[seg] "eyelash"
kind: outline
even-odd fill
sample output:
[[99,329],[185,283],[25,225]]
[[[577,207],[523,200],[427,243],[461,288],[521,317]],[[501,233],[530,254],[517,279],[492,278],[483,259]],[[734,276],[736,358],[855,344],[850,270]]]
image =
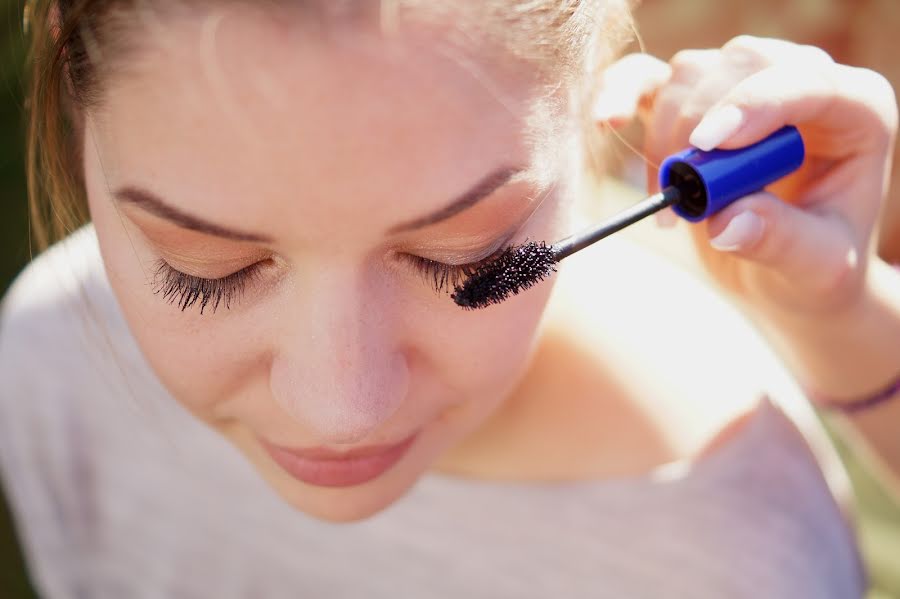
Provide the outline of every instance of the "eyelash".
[[210,279],[189,275],[173,268],[161,258],[157,263],[154,281],[154,294],[161,294],[164,300],[171,304],[175,304],[183,311],[199,302],[201,315],[210,304],[214,314],[221,303],[228,309],[233,301],[242,295],[246,287],[258,274],[262,262],[256,263],[219,279]]
[[509,247],[504,245],[488,256],[475,262],[457,265],[448,264],[410,254],[400,254],[403,258],[413,266],[433,288],[436,293],[446,292],[454,288],[470,276],[475,271],[493,260]]
[[[174,268],[161,258],[157,263],[154,280],[154,293],[162,296],[167,303],[176,305],[183,311],[199,303],[201,315],[209,305],[214,313],[223,303],[226,309],[243,294],[248,284],[258,276],[261,263],[256,263],[224,277],[216,279],[203,278],[187,274]],[[476,270],[494,259],[508,247],[503,246],[489,256],[478,261],[466,264],[452,265],[410,254],[400,254],[434,289],[436,293],[448,291],[462,282]]]

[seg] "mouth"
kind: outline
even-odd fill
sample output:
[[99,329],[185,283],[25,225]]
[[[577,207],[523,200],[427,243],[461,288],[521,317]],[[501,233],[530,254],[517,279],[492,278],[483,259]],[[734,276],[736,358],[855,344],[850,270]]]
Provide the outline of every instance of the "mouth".
[[321,447],[292,449],[279,446],[260,439],[261,445],[275,462],[290,475],[304,483],[324,487],[347,487],[362,484],[376,478],[386,472],[405,455],[413,443],[417,435],[413,434],[397,443],[357,448],[343,452]]

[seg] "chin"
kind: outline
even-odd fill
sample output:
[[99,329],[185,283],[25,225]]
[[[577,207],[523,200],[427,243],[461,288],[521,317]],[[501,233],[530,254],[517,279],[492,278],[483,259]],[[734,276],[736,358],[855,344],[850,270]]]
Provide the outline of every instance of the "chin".
[[345,489],[328,490],[318,494],[307,491],[302,492],[302,496],[298,497],[289,490],[282,492],[276,491],[294,509],[318,520],[337,524],[363,521],[380,513],[395,503],[404,493],[407,489],[400,492],[386,492],[375,493],[371,491],[356,491]]
[[[309,485],[296,480],[281,471],[263,472],[263,477],[272,488],[289,506],[314,518],[333,523],[350,523],[364,520],[377,514],[391,506],[412,489],[422,473],[398,464],[396,468],[375,479],[359,485],[332,488]],[[271,468],[279,468],[273,464]]]

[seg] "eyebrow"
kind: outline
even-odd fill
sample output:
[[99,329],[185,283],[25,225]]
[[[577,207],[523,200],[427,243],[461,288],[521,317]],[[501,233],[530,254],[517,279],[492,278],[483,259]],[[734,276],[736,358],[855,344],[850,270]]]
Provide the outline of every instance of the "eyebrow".
[[400,224],[390,228],[387,232],[392,233],[404,232],[414,230],[446,220],[472,207],[508,183],[515,176],[527,170],[524,166],[515,167],[505,166],[495,170],[483,178],[471,188],[445,206],[430,214]]
[[180,227],[218,237],[238,241],[265,243],[271,243],[272,239],[265,235],[241,231],[219,225],[182,211],[166,203],[150,191],[132,186],[125,186],[112,193],[119,201],[137,206],[156,216],[169,221]]
[[[167,203],[148,190],[133,186],[124,186],[113,192],[113,196],[121,202],[134,205],[156,216],[171,222],[179,227],[230,240],[263,243],[273,243],[270,236],[233,229],[206,220],[183,211]],[[459,196],[443,207],[429,214],[391,227],[387,232],[392,233],[405,232],[425,227],[448,219],[472,207],[508,183],[515,176],[525,171],[527,167],[512,167],[504,166],[492,172],[480,180],[470,189]]]

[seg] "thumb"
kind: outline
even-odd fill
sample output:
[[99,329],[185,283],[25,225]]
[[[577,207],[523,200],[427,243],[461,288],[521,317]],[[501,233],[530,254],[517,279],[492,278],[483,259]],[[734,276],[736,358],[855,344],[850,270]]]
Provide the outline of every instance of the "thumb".
[[716,250],[734,255],[767,268],[779,274],[795,288],[804,288],[812,292],[834,292],[841,288],[851,274],[858,271],[857,267],[860,256],[851,226],[835,212],[817,211],[806,211],[785,202],[768,192],[759,192],[737,201],[707,220],[706,232],[711,246]]
[[653,96],[657,90],[667,82],[671,76],[672,71],[670,65],[648,54],[634,53],[625,56],[606,68],[603,73],[599,85],[599,92],[592,109],[595,121],[605,123],[613,127],[620,127],[635,118],[643,104],[653,104],[642,101]]

